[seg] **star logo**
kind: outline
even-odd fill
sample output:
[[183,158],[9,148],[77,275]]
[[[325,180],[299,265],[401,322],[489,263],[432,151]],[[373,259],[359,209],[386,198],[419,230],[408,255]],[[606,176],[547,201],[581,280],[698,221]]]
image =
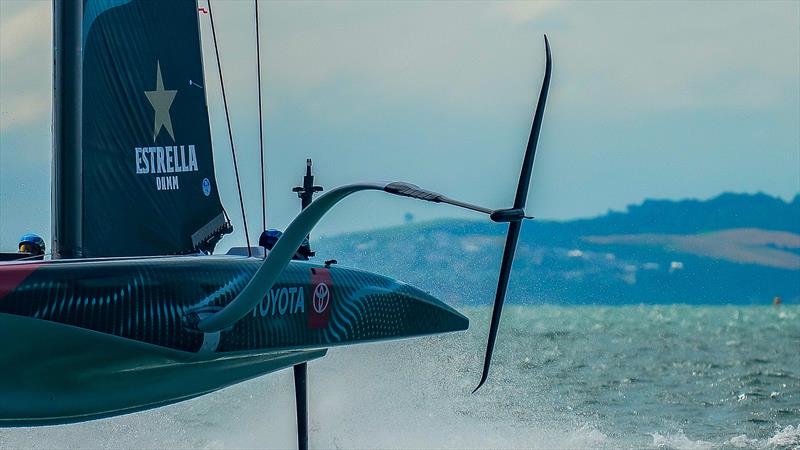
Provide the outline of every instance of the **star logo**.
[[177,93],[177,90],[165,90],[163,83],[160,66],[160,60],[157,65],[156,90],[144,92],[153,108],[155,112],[154,119],[154,128],[153,137],[154,143],[162,128],[165,128],[174,141],[175,139],[170,115],[169,111],[172,104]]

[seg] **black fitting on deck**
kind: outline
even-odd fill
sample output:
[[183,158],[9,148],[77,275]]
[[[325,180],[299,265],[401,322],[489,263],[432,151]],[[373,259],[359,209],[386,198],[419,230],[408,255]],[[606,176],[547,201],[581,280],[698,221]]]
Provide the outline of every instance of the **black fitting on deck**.
[[309,157],[306,162],[306,173],[303,179],[303,186],[294,187],[291,191],[296,193],[301,200],[301,208],[304,209],[313,201],[314,194],[323,191],[323,187],[314,185],[314,177],[312,173],[312,161]]

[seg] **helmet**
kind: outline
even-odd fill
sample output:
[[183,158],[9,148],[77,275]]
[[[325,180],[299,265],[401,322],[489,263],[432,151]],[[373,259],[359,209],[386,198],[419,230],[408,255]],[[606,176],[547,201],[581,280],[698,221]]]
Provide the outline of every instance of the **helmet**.
[[282,234],[282,232],[276,229],[266,229],[261,235],[259,239],[259,246],[264,247],[268,250],[271,250]]
[[[283,233],[281,231],[274,229],[268,229],[261,233],[259,240],[259,246],[264,247],[268,250],[271,250]],[[293,258],[297,260],[308,260],[310,256],[314,256],[314,252],[311,251],[310,244],[307,236],[300,245]]]
[[20,239],[18,247],[19,252],[24,253],[28,253],[36,255],[40,255],[45,253],[46,246],[44,241],[41,237],[36,234],[32,233],[28,233],[23,235]]

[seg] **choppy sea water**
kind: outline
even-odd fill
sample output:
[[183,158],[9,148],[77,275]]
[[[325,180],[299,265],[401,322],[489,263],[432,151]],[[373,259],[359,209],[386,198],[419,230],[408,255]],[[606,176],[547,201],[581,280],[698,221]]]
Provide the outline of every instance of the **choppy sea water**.
[[[800,448],[800,305],[773,307],[702,307],[674,306],[592,307],[510,306],[504,315],[490,380],[477,394],[470,393],[478,380],[490,313],[487,307],[465,310],[473,324],[467,333],[333,349],[326,358],[309,363],[309,377],[311,447],[325,448],[478,448],[660,448],[693,449],[742,448],[755,449]],[[285,448],[294,446],[294,409],[291,370],[284,370],[187,402],[137,414],[74,425],[21,429],[0,429],[0,448],[65,448],[88,447],[123,448],[161,447],[178,448]]]

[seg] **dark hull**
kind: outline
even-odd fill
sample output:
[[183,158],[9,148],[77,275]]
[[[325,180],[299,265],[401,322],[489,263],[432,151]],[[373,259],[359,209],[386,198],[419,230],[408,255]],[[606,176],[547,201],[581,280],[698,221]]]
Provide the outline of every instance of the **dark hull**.
[[59,261],[0,265],[0,339],[7,344],[0,351],[0,399],[0,425],[26,425],[78,421],[144,409],[201,395],[228,385],[323,355],[326,347],[463,330],[469,325],[467,319],[431,296],[412,287],[381,276],[354,270],[293,262],[284,270],[279,280],[260,305],[228,329],[215,333],[200,333],[191,327],[192,318],[219,310],[236,297],[262,262],[251,257],[179,257]]

